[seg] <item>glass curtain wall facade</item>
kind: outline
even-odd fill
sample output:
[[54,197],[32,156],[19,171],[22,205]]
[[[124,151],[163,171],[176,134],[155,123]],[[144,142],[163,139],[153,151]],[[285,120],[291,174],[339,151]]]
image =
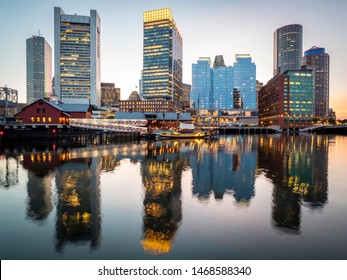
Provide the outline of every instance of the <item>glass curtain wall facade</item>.
[[303,59],[303,65],[312,67],[314,69],[315,85],[315,101],[314,105],[315,111],[314,113],[315,117],[329,117],[329,54],[326,53],[324,48],[313,47],[305,52]]
[[233,87],[237,89],[240,93],[241,98],[243,103],[243,109],[257,109],[256,82],[256,65],[252,62],[252,58],[248,55],[244,55],[236,54],[236,60],[234,64],[234,85]]
[[200,58],[196,64],[192,64],[192,86],[190,95],[190,99],[194,102],[194,109],[211,109],[212,97],[211,78],[212,80],[211,63],[210,58]]
[[38,36],[33,36],[26,40],[26,67],[27,99],[27,104],[30,104],[37,100],[41,98],[49,98],[52,93],[52,50],[50,46],[47,42],[44,37]]
[[300,70],[301,66],[302,59],[303,45],[303,29],[302,25],[296,24],[290,24],[282,27],[276,30],[274,34],[274,66],[273,64],[274,72],[274,76],[281,74],[288,70]]
[[212,109],[233,109],[233,84],[234,72],[232,67],[221,66],[212,69],[212,87],[213,97]]
[[142,89],[142,97],[146,100],[169,100],[173,101],[177,109],[183,108],[182,85],[183,41],[169,8],[154,10],[144,12],[144,31],[143,54]]
[[266,126],[275,125],[279,125],[281,128],[293,130],[306,127],[312,125],[312,120],[314,113],[314,79],[313,70],[289,70],[282,74],[276,76],[265,85],[259,92],[259,114],[260,124]]
[[60,7],[54,7],[55,23],[55,76],[54,83],[55,93],[63,103],[82,104],[91,104],[99,107],[101,103],[100,68],[100,18],[95,10],[90,10],[90,16],[70,15],[66,15]]

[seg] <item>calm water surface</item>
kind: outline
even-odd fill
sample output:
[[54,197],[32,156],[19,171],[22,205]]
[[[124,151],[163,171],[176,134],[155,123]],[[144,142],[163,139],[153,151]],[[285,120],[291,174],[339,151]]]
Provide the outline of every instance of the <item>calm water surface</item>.
[[307,135],[241,136],[221,137],[218,141],[176,141],[146,142],[75,148],[60,148],[49,144],[45,149],[19,148],[15,149],[1,148],[0,155],[0,259],[347,259],[347,174],[346,170],[347,136],[323,136]]

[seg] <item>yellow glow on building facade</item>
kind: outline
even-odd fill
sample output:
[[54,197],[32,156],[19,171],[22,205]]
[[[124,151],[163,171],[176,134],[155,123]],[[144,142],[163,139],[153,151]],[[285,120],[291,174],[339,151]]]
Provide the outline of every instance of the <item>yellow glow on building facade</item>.
[[182,37],[179,31],[169,8],[154,10],[144,12],[144,33],[143,56],[142,91],[142,97],[146,100],[172,100],[177,109],[181,109],[183,104],[182,76],[183,46]]

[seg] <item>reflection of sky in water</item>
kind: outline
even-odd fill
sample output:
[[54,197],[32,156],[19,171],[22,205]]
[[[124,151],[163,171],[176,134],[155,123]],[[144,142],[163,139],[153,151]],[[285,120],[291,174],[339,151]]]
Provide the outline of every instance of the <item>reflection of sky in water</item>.
[[[8,152],[0,158],[0,222],[4,225],[0,234],[1,258],[46,259],[187,259],[314,259],[346,258],[347,245],[344,237],[347,232],[345,220],[347,210],[343,199],[347,192],[344,186],[344,153],[347,149],[347,137],[307,136],[245,136],[226,137],[214,142],[196,141],[165,141],[153,143],[123,144],[54,151],[19,152],[19,157]],[[334,239],[330,236],[334,229]]]

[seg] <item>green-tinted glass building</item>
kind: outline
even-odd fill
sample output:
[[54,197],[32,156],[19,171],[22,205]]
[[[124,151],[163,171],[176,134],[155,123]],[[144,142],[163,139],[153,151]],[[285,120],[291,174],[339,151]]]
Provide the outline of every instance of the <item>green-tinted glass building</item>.
[[272,79],[259,91],[258,96],[259,118],[261,125],[269,126],[272,125],[278,125],[282,128],[292,130],[296,130],[300,128],[308,127],[312,124],[312,120],[314,113],[314,79],[313,70],[289,70],[281,74],[276,76]]
[[144,30],[143,53],[142,91],[142,97],[146,100],[169,100],[173,101],[177,109],[181,109],[183,105],[182,88],[182,64],[183,58],[182,37],[173,18],[169,7],[163,9],[153,10],[144,12]]

